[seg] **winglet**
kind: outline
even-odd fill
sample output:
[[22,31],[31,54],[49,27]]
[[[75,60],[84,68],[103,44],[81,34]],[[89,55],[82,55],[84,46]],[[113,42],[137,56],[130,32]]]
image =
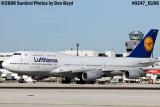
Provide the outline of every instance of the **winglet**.
[[153,51],[155,41],[158,33],[158,29],[151,29],[148,33],[143,39],[135,48],[135,50],[134,48],[128,57],[144,58],[150,58]]

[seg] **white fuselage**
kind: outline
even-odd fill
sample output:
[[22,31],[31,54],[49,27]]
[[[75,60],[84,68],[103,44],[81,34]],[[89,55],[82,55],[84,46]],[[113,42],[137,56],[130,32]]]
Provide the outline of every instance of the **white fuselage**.
[[82,70],[100,69],[103,71],[109,70],[115,68],[113,69],[126,68],[142,67],[146,67],[149,65],[140,64],[143,62],[148,62],[152,60],[149,58],[131,58],[127,57],[123,58],[118,58],[98,57],[88,57],[74,56],[63,54],[56,53],[50,52],[37,52],[27,51],[18,52],[21,54],[14,55],[3,63],[3,67],[10,71],[20,74],[25,75],[37,75],[53,76],[59,73],[74,71],[72,72],[78,72]]

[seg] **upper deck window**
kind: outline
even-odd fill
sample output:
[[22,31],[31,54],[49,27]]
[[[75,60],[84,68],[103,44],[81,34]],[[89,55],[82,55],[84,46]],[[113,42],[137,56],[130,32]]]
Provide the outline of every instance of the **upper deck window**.
[[12,55],[21,55],[21,53],[15,53]]

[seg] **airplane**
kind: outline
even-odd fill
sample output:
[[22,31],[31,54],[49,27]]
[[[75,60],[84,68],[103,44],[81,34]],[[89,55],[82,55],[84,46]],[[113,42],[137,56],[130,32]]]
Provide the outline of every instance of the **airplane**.
[[53,76],[58,77],[56,76],[62,77],[64,78],[62,82],[63,83],[70,83],[72,79],[76,77],[76,78],[80,79],[78,83],[93,83],[98,79],[102,77],[107,77],[120,75],[124,75],[126,78],[131,79],[135,79],[141,77],[145,68],[152,65],[158,60],[154,58],[151,58],[151,56],[156,38],[158,33],[158,29],[151,29],[148,33],[143,39],[133,50],[127,57],[117,57],[113,58],[105,57],[93,57],[75,56],[59,53],[43,51],[44,52],[38,51],[19,51],[15,53],[8,59],[2,63],[3,68],[4,68],[12,72],[17,73],[22,76],[22,75],[26,75],[34,77],[46,77]]

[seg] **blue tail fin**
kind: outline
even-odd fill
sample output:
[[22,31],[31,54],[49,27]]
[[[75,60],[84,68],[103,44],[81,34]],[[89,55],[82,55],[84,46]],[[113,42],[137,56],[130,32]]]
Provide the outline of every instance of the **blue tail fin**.
[[128,57],[144,58],[150,58],[153,50],[155,41],[158,33],[158,30],[156,29],[151,29],[148,33],[143,39],[135,48],[135,50],[134,48]]

